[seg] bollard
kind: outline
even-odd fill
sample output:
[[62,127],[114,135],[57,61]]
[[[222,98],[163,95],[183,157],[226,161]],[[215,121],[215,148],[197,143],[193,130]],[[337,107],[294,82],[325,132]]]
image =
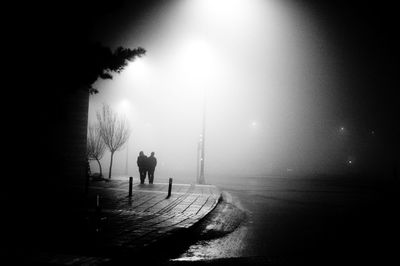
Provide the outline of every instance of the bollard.
[[133,196],[132,195],[132,191],[133,177],[129,177],[129,197]]
[[101,195],[97,194],[96,199],[96,213],[99,214],[100,214],[101,209],[100,208],[100,196]]
[[167,199],[168,198],[171,196],[171,192],[173,179],[171,178],[169,178],[169,182],[168,193]]
[[97,194],[96,199],[96,208],[94,216],[94,224],[96,233],[98,233],[101,231],[103,231],[104,225],[104,223],[107,219],[107,217],[103,217],[101,213],[100,200],[100,196],[101,195]]

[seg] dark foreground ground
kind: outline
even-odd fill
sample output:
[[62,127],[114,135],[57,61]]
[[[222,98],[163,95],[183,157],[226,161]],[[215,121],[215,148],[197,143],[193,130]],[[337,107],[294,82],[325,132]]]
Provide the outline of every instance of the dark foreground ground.
[[[117,257],[104,261],[100,265],[339,265],[346,264],[359,265],[366,264],[385,265],[396,263],[398,259],[399,220],[397,216],[398,210],[398,184],[393,182],[383,182],[376,179],[342,177],[338,178],[326,177],[306,178],[272,177],[231,179],[217,184],[223,192],[224,200],[206,217],[192,228],[181,232],[146,250],[138,256]],[[25,235],[17,234],[11,239],[16,243],[26,240],[25,247],[40,242],[41,232],[34,232],[33,224],[40,222],[39,217],[30,216],[20,223],[26,226],[31,238],[27,239]],[[30,207],[29,201],[19,211]],[[18,265],[13,263],[5,265]]]
[[64,187],[64,191],[69,189],[68,193],[52,197],[52,201],[34,201],[28,197],[19,205],[15,205],[19,215],[8,215],[4,217],[14,221],[5,227],[8,231],[3,234],[2,245],[0,251],[7,250],[7,261],[1,257],[0,261],[9,265],[121,265],[146,262],[158,263],[167,260],[174,252],[174,246],[170,248],[170,242],[181,239],[190,232],[192,227],[196,224],[215,208],[220,198],[220,191],[213,185],[177,184],[160,183],[148,184],[133,183],[131,193],[129,197],[129,182],[126,177],[125,180],[99,180],[91,182],[86,194],[82,194],[83,190],[79,187]]

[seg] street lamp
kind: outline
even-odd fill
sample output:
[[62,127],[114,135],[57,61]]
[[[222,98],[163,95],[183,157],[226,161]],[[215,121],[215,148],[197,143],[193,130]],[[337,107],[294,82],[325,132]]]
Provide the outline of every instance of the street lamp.
[[199,183],[200,175],[200,162],[202,146],[202,136],[200,133],[197,149],[197,164],[196,179],[196,183]]
[[[216,63],[215,56],[211,45],[202,38],[193,37],[193,38],[186,40],[182,45],[180,51],[180,60],[182,63],[182,70],[185,74],[185,78],[190,82],[196,79],[196,85],[193,87],[197,90],[202,91],[203,96],[202,103],[202,128],[197,151],[197,178],[196,182],[199,184],[205,184],[205,142],[206,120],[206,91],[208,86],[210,86],[213,75],[213,71],[209,70],[211,66],[215,67]],[[202,97],[199,95],[200,101]],[[190,68],[187,67],[189,64]]]
[[202,128],[202,132],[200,146],[200,167],[199,174],[198,178],[197,183],[201,184],[205,184],[204,164],[205,162],[205,137],[206,117],[206,94],[204,89],[203,102],[203,115]]

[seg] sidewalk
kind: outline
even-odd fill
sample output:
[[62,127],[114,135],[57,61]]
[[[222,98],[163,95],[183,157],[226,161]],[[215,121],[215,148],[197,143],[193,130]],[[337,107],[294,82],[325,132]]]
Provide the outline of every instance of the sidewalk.
[[129,181],[109,181],[91,182],[86,202],[86,206],[76,205],[76,212],[66,224],[71,228],[63,235],[59,235],[52,240],[55,244],[60,237],[64,240],[59,242],[58,247],[50,252],[38,255],[31,258],[35,263],[62,265],[93,265],[102,264],[110,258],[138,256],[151,246],[182,232],[194,225],[214,209],[218,202],[220,196],[220,192],[217,187],[210,185],[173,184],[171,196],[167,199],[168,183],[143,184],[133,183],[132,197],[128,197]]

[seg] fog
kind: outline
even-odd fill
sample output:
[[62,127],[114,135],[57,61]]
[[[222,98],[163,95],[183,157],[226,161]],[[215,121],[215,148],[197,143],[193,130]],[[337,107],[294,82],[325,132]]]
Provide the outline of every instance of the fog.
[[[280,175],[284,176],[323,173],[345,173],[350,171],[357,158],[348,139],[349,126],[340,118],[341,110],[337,91],[344,83],[327,34],[314,16],[305,9],[288,1],[232,0],[202,1],[167,1],[142,13],[140,17],[122,19],[125,28],[103,28],[110,37],[107,44],[113,47],[120,45],[133,48],[142,45],[147,51],[146,56],[131,63],[111,80],[99,80],[95,85],[101,92],[90,97],[89,120],[95,122],[95,112],[100,109],[102,103],[108,103],[129,121],[132,132],[127,148],[116,153],[113,171],[114,176],[123,175],[138,176],[136,161],[139,151],[144,151],[147,156],[153,151],[158,160],[155,176],[157,182],[171,177],[187,182],[195,182],[199,139],[203,125],[203,110],[205,114],[205,178],[207,183],[212,183],[220,178],[250,176]],[[104,172],[108,170],[109,152],[102,159]],[[97,170],[94,162],[92,172]]]

